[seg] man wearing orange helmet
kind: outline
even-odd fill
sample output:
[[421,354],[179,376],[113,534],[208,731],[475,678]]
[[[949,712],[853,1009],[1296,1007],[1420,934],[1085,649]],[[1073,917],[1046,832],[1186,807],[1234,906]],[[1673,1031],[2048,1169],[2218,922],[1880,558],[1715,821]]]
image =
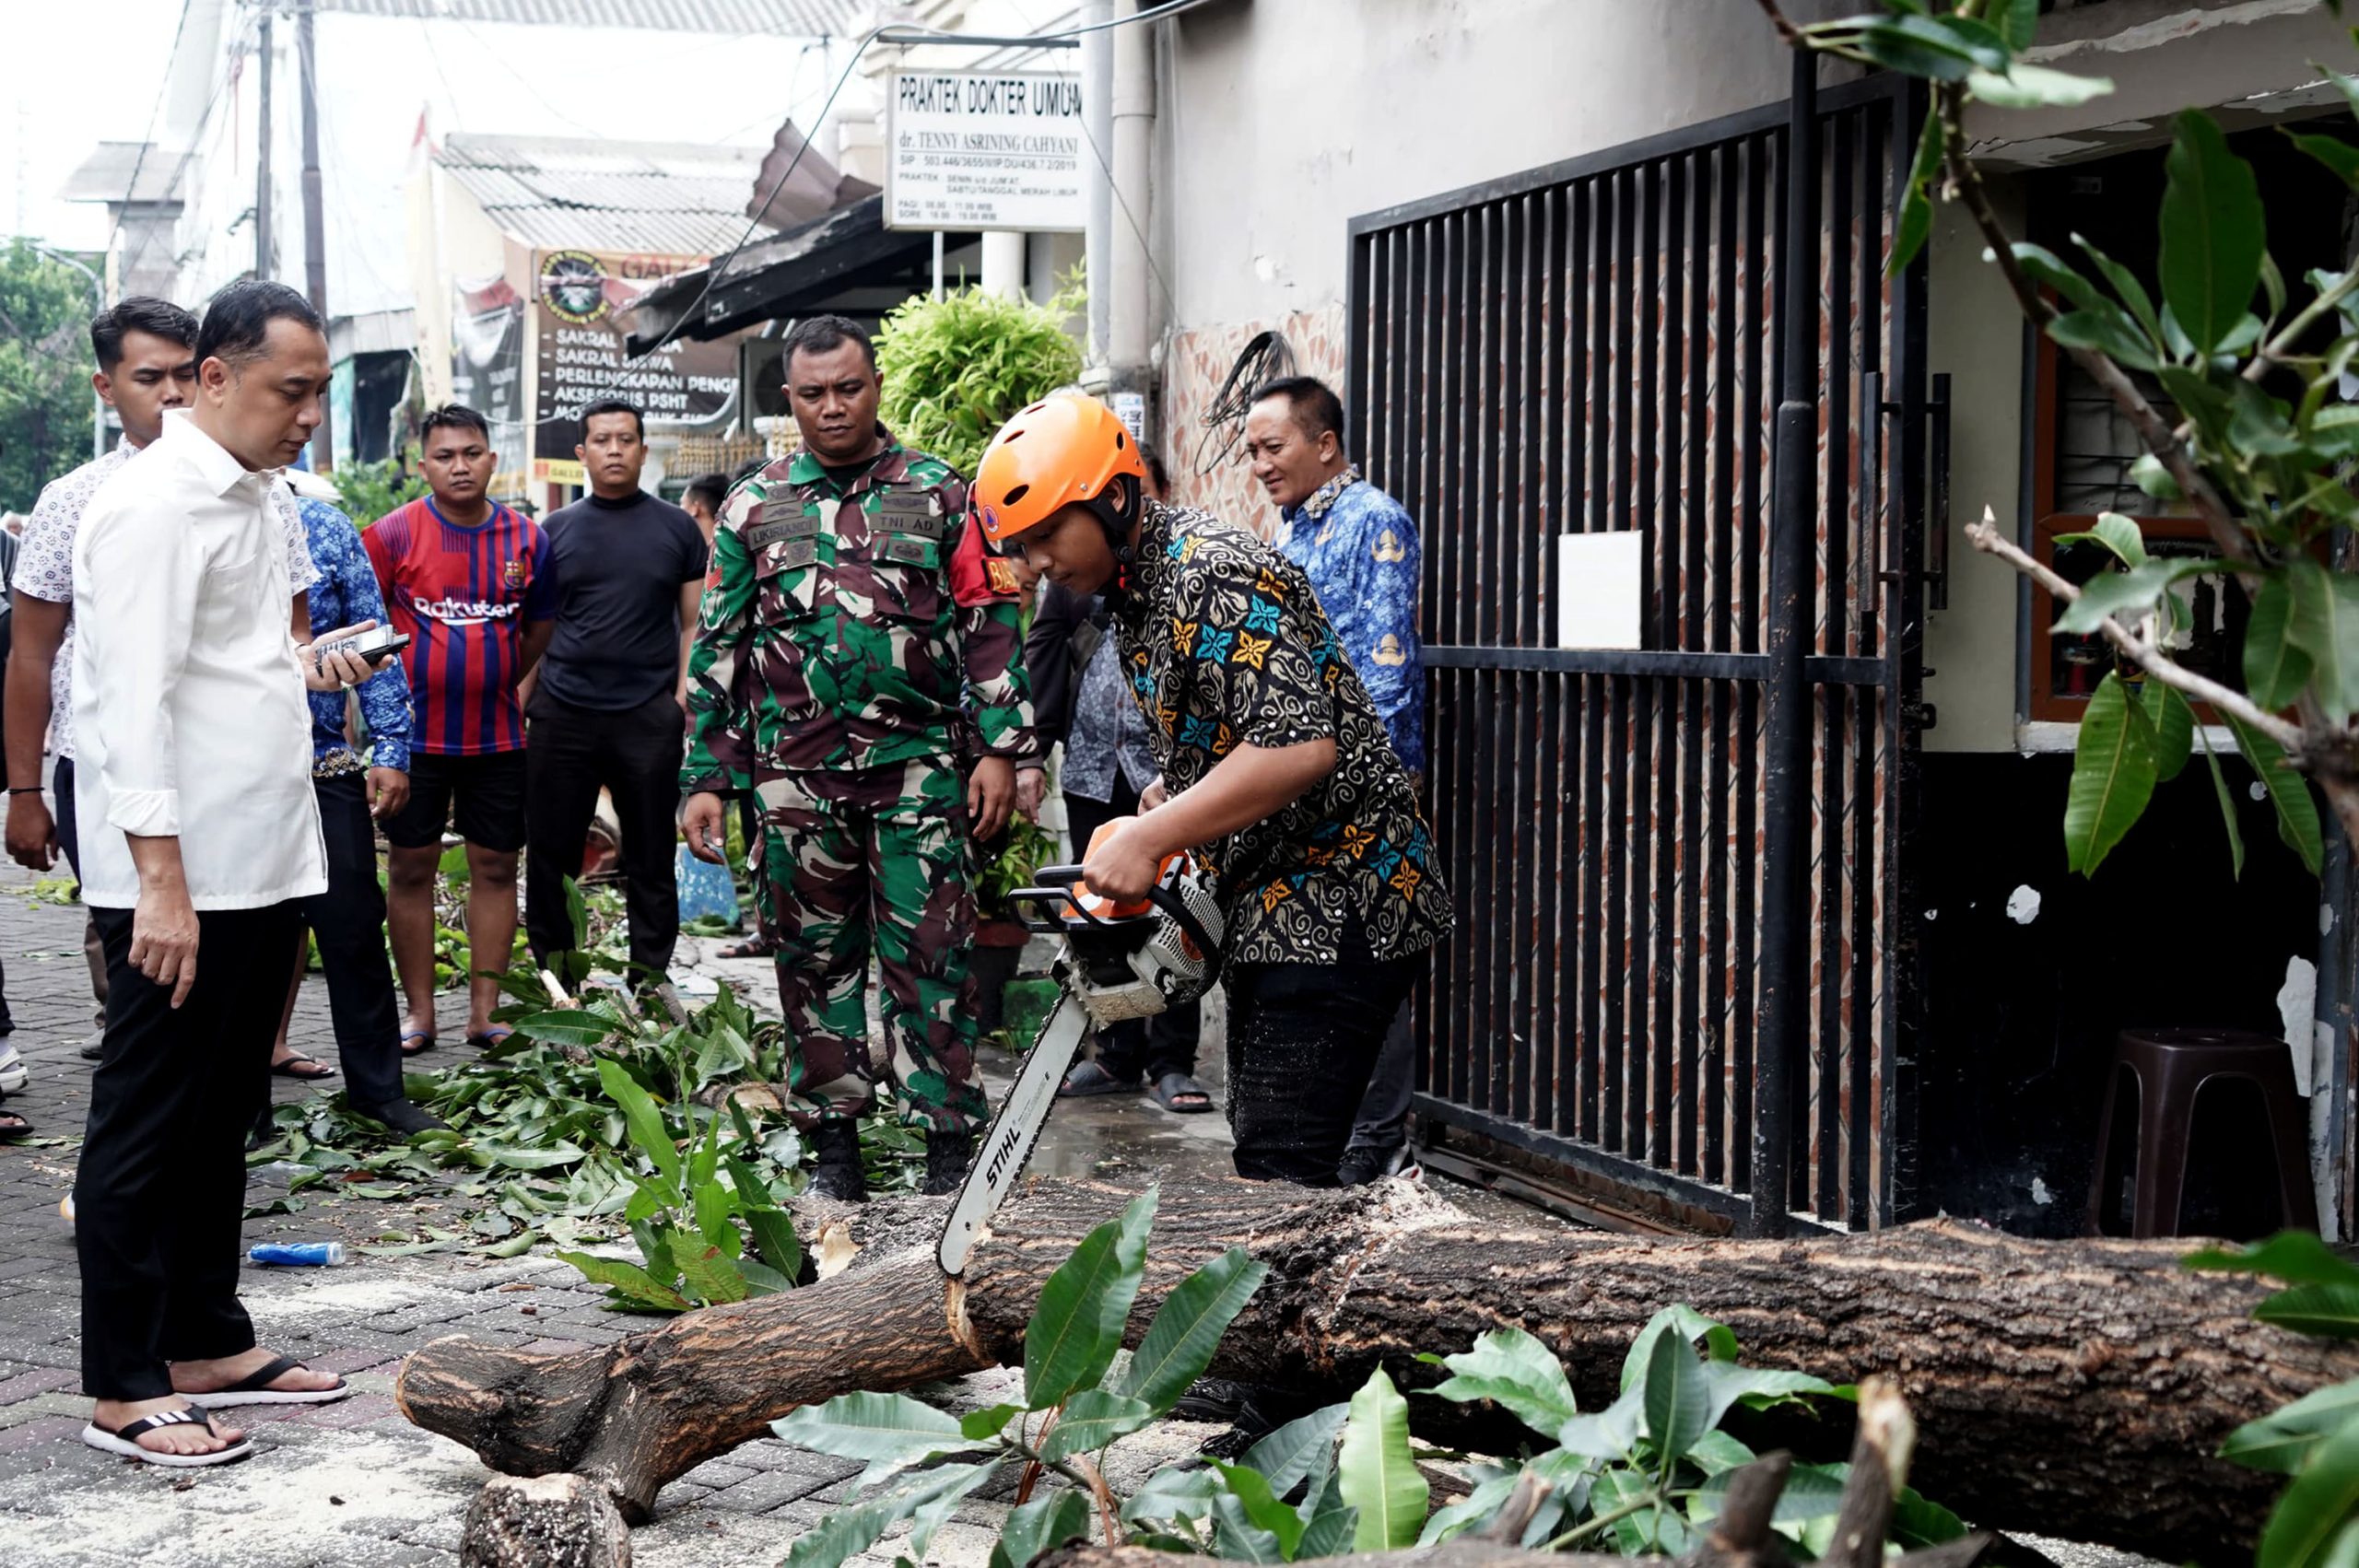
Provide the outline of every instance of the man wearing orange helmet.
[[1170,798],[1120,825],[1086,857],[1090,888],[1116,898],[1143,895],[1168,854],[1191,848],[1209,870],[1227,922],[1228,1106],[1240,1176],[1335,1186],[1356,1108],[1392,1017],[1453,919],[1411,779],[1389,743],[1384,725],[1300,569],[1255,536],[1202,512],[1145,498],[1143,463],[1121,420],[1094,399],[1060,395],[1023,410],[1000,431],[980,462],[970,496],[985,536],[1069,591],[1108,597],[1117,645]]

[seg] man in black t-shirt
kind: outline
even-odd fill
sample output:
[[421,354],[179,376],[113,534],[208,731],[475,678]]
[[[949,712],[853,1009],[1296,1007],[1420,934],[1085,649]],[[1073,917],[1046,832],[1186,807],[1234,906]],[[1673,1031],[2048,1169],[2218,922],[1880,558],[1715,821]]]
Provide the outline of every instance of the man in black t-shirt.
[[581,457],[592,494],[545,520],[557,596],[556,627],[527,708],[527,932],[534,958],[543,965],[574,944],[562,883],[581,872],[585,841],[602,787],[611,795],[620,827],[632,963],[645,969],[640,984],[660,984],[672,957],[678,923],[674,848],[685,730],[683,697],[687,642],[694,633],[708,558],[706,542],[687,512],[639,489],[647,451],[640,410],[620,399],[586,407]]

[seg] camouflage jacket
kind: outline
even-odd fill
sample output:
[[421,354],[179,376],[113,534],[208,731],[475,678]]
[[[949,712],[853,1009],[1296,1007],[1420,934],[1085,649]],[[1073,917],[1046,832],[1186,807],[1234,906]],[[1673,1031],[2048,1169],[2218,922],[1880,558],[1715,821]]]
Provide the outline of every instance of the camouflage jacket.
[[968,516],[965,482],[943,461],[903,447],[886,431],[886,450],[866,472],[840,486],[807,451],[774,462],[738,484],[723,502],[689,668],[691,734],[681,778],[687,792],[739,790],[780,775],[878,769],[916,760],[1031,755],[1036,743],[1021,656],[1016,579],[1005,561],[991,556]]

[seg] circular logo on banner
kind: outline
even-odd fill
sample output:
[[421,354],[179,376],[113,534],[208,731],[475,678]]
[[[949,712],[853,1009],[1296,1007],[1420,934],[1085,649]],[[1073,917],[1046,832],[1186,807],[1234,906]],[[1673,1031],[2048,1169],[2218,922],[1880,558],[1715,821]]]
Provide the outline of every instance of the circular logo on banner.
[[545,305],[569,324],[582,325],[603,319],[611,308],[605,293],[606,272],[604,263],[592,253],[573,249],[546,253],[539,273],[539,293]]

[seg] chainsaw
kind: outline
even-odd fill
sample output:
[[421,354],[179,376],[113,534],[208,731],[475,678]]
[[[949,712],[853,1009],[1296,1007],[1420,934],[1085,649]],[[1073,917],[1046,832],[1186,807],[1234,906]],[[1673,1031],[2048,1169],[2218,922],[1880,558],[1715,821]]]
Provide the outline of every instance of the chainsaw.
[[[1012,1189],[1028,1161],[1062,1081],[1086,1037],[1113,1024],[1149,1017],[1201,996],[1217,972],[1225,924],[1190,855],[1180,852],[1163,861],[1155,885],[1136,902],[1119,902],[1087,889],[1080,865],[1039,869],[1035,885],[1014,890],[1007,897],[1027,929],[1062,938],[1062,949],[1051,970],[1062,994],[1043,1025],[974,1159],[938,1244],[937,1259],[946,1274],[959,1275],[983,1226]],[[1092,850],[1120,824],[1109,822],[1091,837]]]

